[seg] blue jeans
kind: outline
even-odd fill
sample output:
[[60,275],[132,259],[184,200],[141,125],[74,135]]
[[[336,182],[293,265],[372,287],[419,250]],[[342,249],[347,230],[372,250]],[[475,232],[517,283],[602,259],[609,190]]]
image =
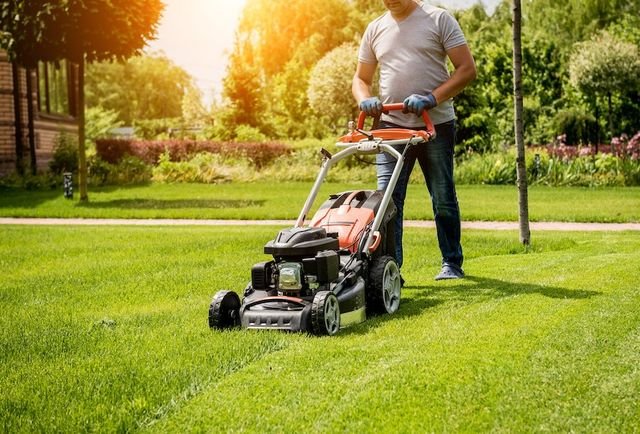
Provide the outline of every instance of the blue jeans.
[[[403,227],[403,210],[409,178],[416,162],[420,164],[431,199],[437,233],[438,241],[443,263],[452,264],[462,267],[463,255],[461,243],[461,228],[459,207],[457,199],[453,175],[455,136],[455,120],[435,126],[436,138],[430,142],[410,147],[405,156],[405,162],[392,196],[397,209],[395,225],[396,247],[396,259],[400,267],[403,261],[402,245]],[[397,160],[388,153],[377,154],[377,168],[378,190],[385,190],[389,182]],[[403,127],[386,122],[380,122],[380,128]],[[395,147],[402,154],[405,146],[399,145]]]

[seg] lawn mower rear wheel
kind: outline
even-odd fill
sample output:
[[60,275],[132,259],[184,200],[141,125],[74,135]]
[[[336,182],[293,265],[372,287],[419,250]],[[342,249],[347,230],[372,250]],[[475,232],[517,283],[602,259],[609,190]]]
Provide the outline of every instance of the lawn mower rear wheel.
[[400,301],[401,291],[401,280],[399,267],[393,257],[385,255],[373,260],[370,269],[369,279],[370,291],[367,292],[369,296],[367,301],[369,309],[372,313],[383,313],[392,314],[398,310]]

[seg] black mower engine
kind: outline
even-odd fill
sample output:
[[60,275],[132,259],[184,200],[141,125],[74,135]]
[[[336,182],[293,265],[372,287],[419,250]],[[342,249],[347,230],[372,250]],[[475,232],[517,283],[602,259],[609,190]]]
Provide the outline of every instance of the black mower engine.
[[273,256],[274,260],[255,264],[251,271],[251,290],[266,291],[271,295],[298,297],[312,297],[319,290],[329,290],[329,285],[338,278],[340,264],[338,250],[338,241],[336,237],[328,236],[324,228],[289,228],[281,231],[276,238],[265,245],[264,252]]

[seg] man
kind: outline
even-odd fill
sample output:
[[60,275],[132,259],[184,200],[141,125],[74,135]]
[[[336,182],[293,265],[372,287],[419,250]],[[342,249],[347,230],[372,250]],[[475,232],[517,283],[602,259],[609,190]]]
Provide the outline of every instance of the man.
[[[361,41],[357,69],[353,79],[352,92],[361,110],[372,116],[381,115],[382,104],[404,102],[404,110],[382,114],[380,126],[419,129],[425,128],[421,115],[426,109],[436,129],[437,138],[426,144],[411,147],[407,153],[404,167],[393,194],[393,199],[398,210],[396,221],[396,257],[398,264],[402,264],[402,232],[403,208],[409,177],[417,159],[421,167],[432,202],[439,245],[442,255],[442,268],[435,280],[463,278],[463,255],[460,239],[460,216],[453,176],[453,154],[455,142],[455,116],[451,99],[476,77],[475,63],[459,25],[447,11],[413,0],[383,0],[387,12],[369,24]],[[390,178],[396,160],[386,154],[378,154],[378,190],[385,190]],[[372,95],[372,85],[375,69],[380,66],[380,98]],[[455,71],[450,75],[446,63],[448,57]]]

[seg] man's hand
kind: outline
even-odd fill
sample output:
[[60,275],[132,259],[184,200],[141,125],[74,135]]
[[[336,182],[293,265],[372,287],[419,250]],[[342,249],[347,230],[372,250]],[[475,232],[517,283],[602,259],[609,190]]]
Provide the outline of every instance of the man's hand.
[[367,114],[369,116],[379,116],[382,112],[383,105],[381,101],[380,101],[378,97],[371,97],[360,101],[359,106],[360,110]]
[[406,98],[403,103],[404,107],[403,109],[403,113],[413,113],[417,115],[417,116],[421,116],[424,110],[429,110],[437,106],[437,101],[434,95],[430,92],[425,95],[413,94]]

